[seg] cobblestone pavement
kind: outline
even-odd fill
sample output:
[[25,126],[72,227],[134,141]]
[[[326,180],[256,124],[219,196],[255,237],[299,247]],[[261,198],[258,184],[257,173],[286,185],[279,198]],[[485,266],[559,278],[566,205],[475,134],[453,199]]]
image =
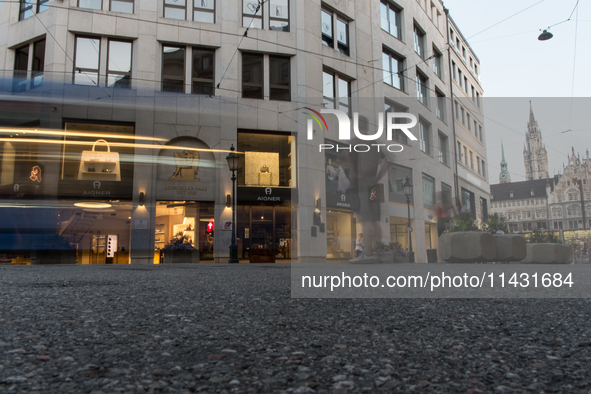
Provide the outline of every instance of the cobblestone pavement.
[[224,392],[228,393],[271,392],[314,393],[345,392],[588,392],[591,388],[590,368],[591,352],[590,300],[486,300],[290,299],[290,270],[288,265],[203,265],[177,266],[0,266],[0,392],[111,393]]

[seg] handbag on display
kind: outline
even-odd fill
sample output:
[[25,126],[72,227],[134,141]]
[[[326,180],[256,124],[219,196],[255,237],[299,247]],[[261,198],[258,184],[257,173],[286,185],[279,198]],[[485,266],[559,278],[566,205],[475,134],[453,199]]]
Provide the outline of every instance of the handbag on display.
[[[78,180],[121,181],[120,170],[119,152],[111,152],[109,144],[105,139],[98,139],[93,145],[90,151],[82,150],[78,175]],[[107,151],[97,151],[95,148],[98,143],[106,144]]]

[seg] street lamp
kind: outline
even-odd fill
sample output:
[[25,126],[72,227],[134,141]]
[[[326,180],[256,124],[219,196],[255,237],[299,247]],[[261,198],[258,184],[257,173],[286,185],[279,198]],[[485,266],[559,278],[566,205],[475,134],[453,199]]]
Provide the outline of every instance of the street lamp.
[[553,36],[553,34],[549,32],[546,29],[539,35],[538,40],[543,41],[545,41],[551,39]]
[[403,185],[403,189],[407,200],[408,216],[408,222],[407,226],[409,231],[409,262],[413,263],[415,262],[413,249],[412,248],[412,229],[411,225],[410,206],[410,202],[412,195],[413,186],[409,177],[406,177],[406,181]]
[[234,152],[235,149],[232,143],[230,150],[232,152],[226,157],[229,167],[229,168],[232,173],[231,181],[232,179],[232,196],[233,194],[232,203],[232,229],[231,244],[229,248],[230,254],[229,263],[239,263],[238,256],[238,248],[236,244],[236,229],[235,225],[236,197],[235,182],[237,178],[236,177],[235,172],[237,171],[239,163],[239,155]]

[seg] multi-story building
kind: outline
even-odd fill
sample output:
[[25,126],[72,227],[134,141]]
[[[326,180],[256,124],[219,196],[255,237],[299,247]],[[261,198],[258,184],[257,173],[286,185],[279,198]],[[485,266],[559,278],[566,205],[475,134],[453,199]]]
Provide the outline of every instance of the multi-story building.
[[[0,112],[0,189],[5,203],[4,248],[11,247],[23,262],[45,247],[34,234],[41,231],[49,241],[56,236],[77,248],[78,263],[124,262],[139,263],[160,262],[160,252],[169,239],[180,233],[200,252],[202,261],[226,262],[234,223],[239,259],[246,262],[346,260],[354,256],[356,234],[363,232],[368,253],[373,241],[398,242],[408,248],[410,234],[418,262],[427,261],[427,250],[438,247],[435,212],[436,192],[451,199],[455,182],[454,138],[451,93],[452,78],[449,58],[446,15],[442,2],[373,0],[369,2],[246,0],[187,2],[183,0],[40,0],[0,3],[0,61],[3,71]],[[481,92],[476,58],[467,45],[472,72],[464,71],[475,97],[468,108],[479,134],[457,140],[474,152],[473,162],[464,162],[461,189],[474,194],[475,180],[486,182],[482,123],[478,113]],[[380,124],[388,124],[388,112],[397,112],[398,125],[406,122],[403,111],[416,116],[415,141],[400,130],[391,131],[392,140],[367,141]],[[308,114],[332,108],[348,114],[358,126],[352,140],[341,139],[336,116],[327,113],[312,128]],[[235,194],[225,157],[233,144],[240,156]],[[410,206],[411,230],[403,187],[407,176],[414,186]],[[20,210],[10,208],[15,204],[28,207]]]
[[530,104],[530,112],[526,137],[526,146],[524,150],[526,181],[518,182],[511,182],[507,163],[503,152],[499,177],[500,184],[491,185],[491,212],[506,218],[508,222],[510,231],[518,233],[530,232],[536,229],[541,230],[575,230],[591,228],[591,186],[589,182],[591,171],[591,162],[587,149],[586,158],[581,159],[579,155],[575,155],[574,147],[568,157],[567,165],[563,167],[562,173],[548,179],[548,161],[540,130]]
[[480,222],[486,219],[488,215],[489,185],[487,171],[486,140],[484,135],[483,96],[480,73],[480,61],[461,32],[452,17],[448,15],[448,37],[451,76],[453,81],[450,86],[453,103],[453,120],[449,123],[453,126],[455,137],[454,147],[456,155],[455,165],[457,169],[456,195],[460,196],[462,205],[470,210],[475,218]]

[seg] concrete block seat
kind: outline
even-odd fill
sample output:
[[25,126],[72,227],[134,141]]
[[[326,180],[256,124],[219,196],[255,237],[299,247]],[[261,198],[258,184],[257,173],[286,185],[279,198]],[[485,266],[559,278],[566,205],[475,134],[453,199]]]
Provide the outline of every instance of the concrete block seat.
[[496,255],[495,262],[518,262],[526,258],[527,254],[526,241],[525,237],[517,234],[506,234],[502,235],[493,235],[495,240],[496,248]]
[[489,233],[485,232],[459,232],[445,233],[439,239],[439,250],[441,259],[449,263],[464,263],[485,262],[494,261],[497,255],[497,251],[495,237]]
[[572,250],[570,245],[565,245],[553,243],[527,243],[527,255],[520,263],[533,264],[568,264],[572,262]]

